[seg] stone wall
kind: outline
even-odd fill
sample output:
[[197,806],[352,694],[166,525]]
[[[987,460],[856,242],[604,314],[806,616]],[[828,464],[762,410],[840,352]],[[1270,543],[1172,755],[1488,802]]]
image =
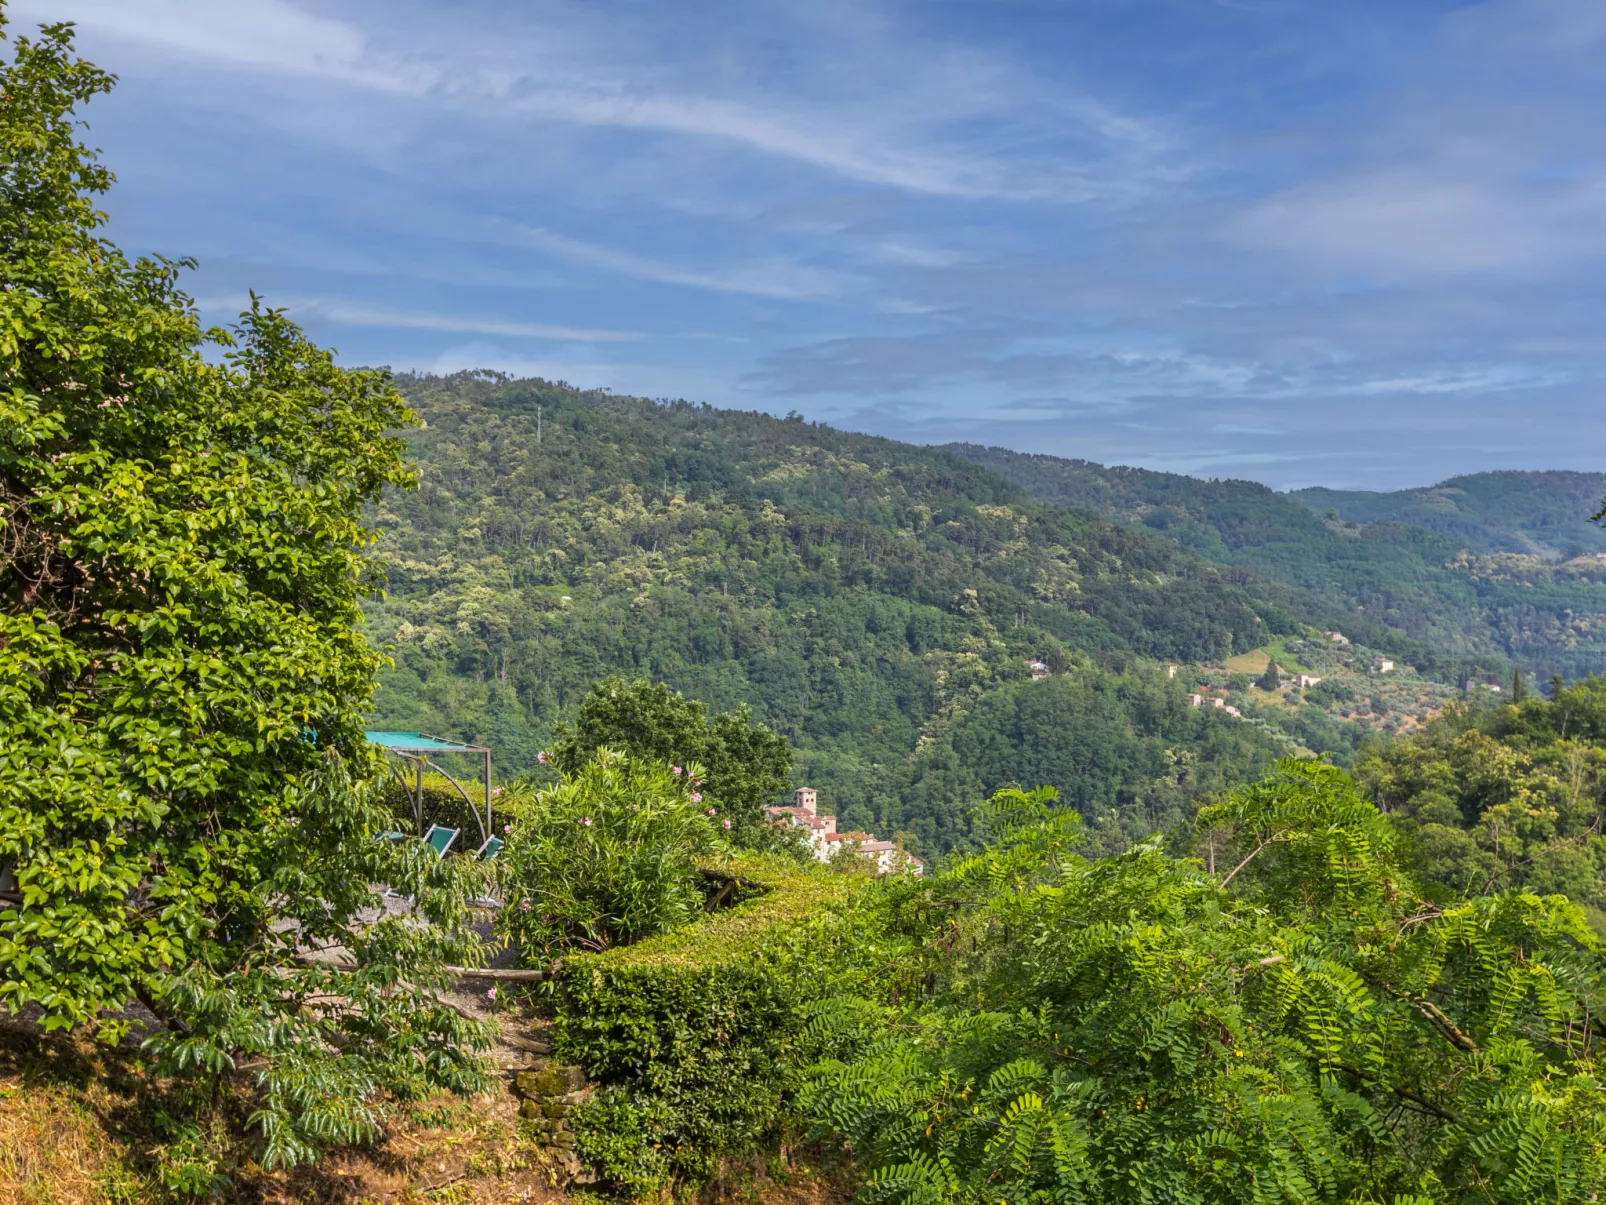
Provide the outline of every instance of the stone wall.
[[520,1115],[540,1138],[554,1164],[571,1183],[587,1184],[590,1179],[574,1150],[575,1140],[567,1119],[571,1110],[585,1099],[591,1089],[580,1066],[556,1063],[551,1056],[551,1046],[542,1036],[521,1036],[516,1038],[504,1036],[504,1043],[515,1047],[520,1056],[511,1070],[512,1090],[521,1100]]

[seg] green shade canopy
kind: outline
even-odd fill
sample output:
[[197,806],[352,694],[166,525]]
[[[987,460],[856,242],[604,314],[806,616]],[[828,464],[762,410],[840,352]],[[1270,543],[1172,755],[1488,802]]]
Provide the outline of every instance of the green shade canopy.
[[371,743],[396,752],[454,752],[487,753],[491,751],[487,748],[442,739],[414,732],[380,731],[365,731],[365,738]]

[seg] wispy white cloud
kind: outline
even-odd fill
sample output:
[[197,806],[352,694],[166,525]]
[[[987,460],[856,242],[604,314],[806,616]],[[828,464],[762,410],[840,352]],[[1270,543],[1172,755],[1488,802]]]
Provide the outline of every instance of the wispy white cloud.
[[1328,271],[1345,271],[1391,281],[1426,276],[1541,272],[1606,252],[1606,152],[1592,118],[1602,98],[1598,56],[1606,37],[1606,8],[1594,0],[1486,0],[1447,13],[1398,81],[1344,123],[1319,130],[1323,155],[1300,180],[1243,209],[1226,226],[1233,241],[1278,252]]
[[352,23],[309,12],[284,0],[10,0],[10,16],[20,21],[70,21],[103,35],[161,49],[170,54],[221,63],[233,67],[329,77],[364,87],[397,92],[422,92],[433,82],[428,73],[414,75],[381,69],[371,58],[368,37]]
[[[614,343],[639,341],[647,337],[640,332],[582,328],[550,324],[475,317],[459,313],[435,313],[404,311],[324,299],[291,298],[274,302],[298,319],[314,318],[339,325],[462,333],[575,343]],[[238,304],[224,303],[229,309],[238,310]]]
[[[662,35],[634,48],[614,18],[600,19],[548,4],[534,5],[500,31],[499,41],[464,44],[463,30],[438,11],[404,6],[368,11],[369,23],[306,11],[284,0],[14,0],[19,17],[57,19],[67,14],[97,34],[220,67],[313,77],[328,83],[422,99],[499,124],[540,121],[650,133],[734,147],[866,184],[935,196],[1071,202],[1121,194],[1178,175],[1177,138],[1157,120],[1126,113],[1059,80],[1050,84],[1007,60],[951,43],[927,46],[892,21],[862,22],[847,44],[831,36],[844,26],[810,31],[810,42],[824,57],[807,59],[801,88],[795,69],[767,79],[749,68],[712,75],[694,54],[681,72],[664,71]],[[987,128],[993,126],[1011,153],[997,154]]]
[[1421,273],[1460,273],[1534,269],[1606,250],[1606,172],[1573,181],[1528,182],[1457,171],[1453,164],[1382,167],[1340,179],[1299,187],[1255,205],[1233,224],[1235,233],[1246,241],[1335,267],[1385,278]]
[[528,243],[567,260],[620,275],[707,290],[785,299],[818,298],[840,294],[853,283],[843,274],[815,269],[776,258],[723,270],[700,270],[681,267],[582,240],[537,227],[519,227],[516,232]]
[[1120,5],[907,4],[904,0],[696,0],[661,6],[542,0],[11,0],[15,19],[77,18],[92,56],[123,76],[125,88],[89,113],[122,183],[113,198],[114,231],[134,246],[202,257],[203,293],[283,297],[359,362],[524,369],[614,388],[812,412],[895,435],[986,438],[1087,457],[1270,474],[1281,483],[1423,480],[1467,467],[1588,457],[1606,359],[1599,323],[1606,238],[1606,141],[1594,117],[1605,100],[1606,7],[1598,0],[1479,0],[1468,4],[1314,5],[1302,0],[1123,0]]

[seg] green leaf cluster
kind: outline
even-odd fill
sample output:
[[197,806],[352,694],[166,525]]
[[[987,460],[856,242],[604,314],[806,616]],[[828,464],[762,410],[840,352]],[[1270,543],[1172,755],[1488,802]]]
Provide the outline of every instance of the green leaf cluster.
[[614,748],[634,758],[685,768],[695,763],[700,767],[699,794],[748,843],[758,842],[766,830],[763,808],[776,802],[787,786],[792,753],[785,739],[766,726],[754,722],[746,705],[710,717],[703,703],[682,696],[664,684],[609,676],[594,684],[581,701],[573,722],[560,726],[551,761],[563,773],[574,774],[591,761],[598,748]]
[[[76,107],[112,87],[112,77],[74,56],[70,25],[11,39],[0,67],[0,1007],[33,1011],[47,1031],[86,1027],[111,1042],[128,1032],[130,1002],[144,1002],[163,1026],[146,1047],[160,1068],[213,1085],[249,1072],[265,1160],[286,1165],[375,1131],[381,1100],[482,1082],[470,1049],[484,1035],[437,999],[443,962],[473,951],[464,902],[474,884],[459,869],[433,863],[416,843],[374,843],[387,818],[360,780],[378,770],[362,732],[380,658],[362,636],[360,600],[382,581],[362,512],[385,488],[412,481],[395,431],[413,418],[385,373],[344,371],[282,314],[254,302],[232,330],[204,330],[177,280],[185,263],[127,257],[101,235],[95,200],[113,178],[78,138]],[[406,890],[431,928],[376,915],[375,882]]]
[[1563,893],[1584,907],[1598,930],[1606,929],[1606,680],[1593,677],[1553,689],[1551,699],[1530,696],[1512,705],[1454,708],[1413,736],[1370,749],[1355,765],[1359,780],[1406,837],[1417,871],[1424,880],[1456,895],[1477,895],[1521,887],[1543,894]]
[[1208,859],[1175,859],[1153,843],[1092,861],[1068,851],[1065,823],[1040,795],[1002,800],[1003,840],[931,884],[923,959],[910,974],[928,976],[929,990],[900,1006],[840,999],[815,1010],[835,1052],[814,1069],[804,1103],[822,1130],[846,1136],[867,1168],[866,1199],[941,1202],[1517,1202],[1590,1200],[1606,1186],[1606,1118],[1596,1064],[1606,959],[1578,908],[1563,898],[1517,893],[1438,903],[1417,891],[1400,858],[1400,837],[1341,771],[1311,762],[1286,762],[1274,776],[1200,815],[1199,842],[1216,841],[1214,875]]
[[[443,998],[456,986],[447,965],[476,965],[482,956],[468,903],[485,889],[483,874],[468,859],[438,859],[422,841],[375,840],[390,820],[374,787],[351,782],[345,763],[331,753],[288,809],[258,832],[263,873],[247,893],[237,887],[236,924],[253,914],[264,919],[248,944],[207,943],[186,964],[153,974],[150,1000],[169,1024],[143,1043],[157,1072],[189,1077],[220,1091],[231,1074],[248,1070],[256,1088],[247,1126],[260,1134],[264,1166],[291,1166],[315,1159],[326,1147],[373,1140],[394,1104],[423,1099],[444,1090],[464,1094],[484,1090],[490,1081],[474,1052],[488,1047],[493,1027],[467,1017]],[[384,910],[372,884],[389,884],[411,903],[405,911]]]

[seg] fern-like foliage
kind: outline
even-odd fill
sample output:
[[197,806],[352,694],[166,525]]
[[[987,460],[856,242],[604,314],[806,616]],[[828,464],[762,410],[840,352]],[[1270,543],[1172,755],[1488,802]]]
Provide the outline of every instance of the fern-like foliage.
[[1068,852],[1049,798],[996,800],[987,815],[1014,818],[1000,848],[972,857],[927,890],[950,911],[933,923],[926,947],[928,995],[898,1006],[837,999],[815,1019],[836,1057],[815,1066],[804,1103],[820,1126],[845,1136],[870,1169],[864,1195],[873,1201],[1061,1204],[1366,1202],[1372,1205],[1508,1205],[1595,1200],[1606,1187],[1606,1099],[1595,1077],[1606,958],[1579,910],[1563,898],[1515,894],[1433,904],[1404,871],[1393,829],[1340,771],[1314,762],[1286,762],[1269,778],[1200,813],[1199,826],[1216,854],[1216,872],[1150,842],[1112,859],[1083,860]]
[[[421,842],[374,841],[387,818],[375,788],[352,781],[344,763],[333,755],[302,789],[291,791],[256,851],[264,870],[255,888],[234,900],[235,931],[198,944],[196,958],[155,979],[155,1003],[171,1024],[146,1042],[159,1070],[216,1080],[241,1067],[255,1072],[256,1106],[249,1120],[264,1140],[264,1166],[292,1166],[315,1159],[326,1148],[375,1138],[388,1101],[420,1099],[439,1091],[481,1091],[489,1081],[476,1051],[489,1045],[489,1024],[470,1020],[441,998],[450,983],[444,967],[479,957],[467,905],[479,884],[476,871],[466,860],[439,859]],[[413,913],[391,915],[377,905],[372,883],[390,883],[412,896]]]

